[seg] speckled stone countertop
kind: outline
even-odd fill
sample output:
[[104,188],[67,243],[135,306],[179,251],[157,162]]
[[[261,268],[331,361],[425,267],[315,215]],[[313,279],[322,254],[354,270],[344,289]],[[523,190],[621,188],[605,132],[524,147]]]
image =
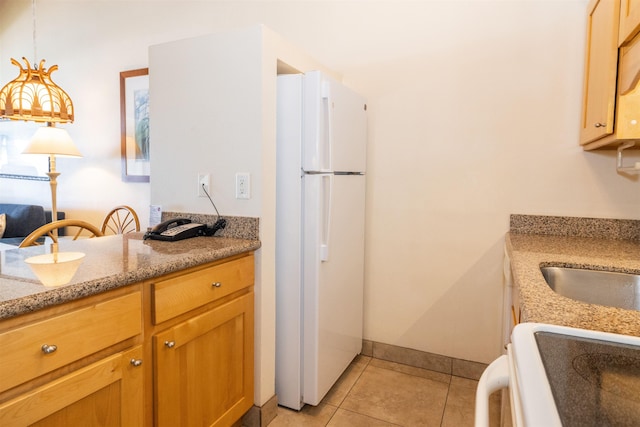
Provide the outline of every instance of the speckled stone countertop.
[[640,221],[581,218],[547,217],[515,215],[511,219],[511,228],[506,237],[506,250],[510,260],[514,284],[520,295],[521,321],[547,323],[631,335],[640,336],[640,311],[628,310],[585,303],[561,296],[553,291],[546,283],[540,270],[541,266],[562,266],[636,273],[640,273],[640,241],[638,237]]
[[149,240],[143,241],[141,232],[126,235],[111,236],[73,241],[61,240],[59,246],[61,252],[83,252],[85,256],[78,270],[68,284],[58,287],[46,287],[41,284],[24,260],[29,257],[51,252],[51,245],[47,245],[0,251],[0,319],[12,317],[53,305],[100,293],[108,290],[231,256],[256,250],[260,247],[260,242],[256,240],[224,237],[198,237],[175,242],[168,242]]

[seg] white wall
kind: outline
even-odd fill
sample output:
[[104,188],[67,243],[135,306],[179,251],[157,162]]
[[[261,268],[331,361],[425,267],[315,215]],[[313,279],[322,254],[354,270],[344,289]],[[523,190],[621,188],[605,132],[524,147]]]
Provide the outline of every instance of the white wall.
[[[94,210],[94,205],[129,198],[148,205],[148,187],[120,183],[118,72],[148,65],[147,50],[151,45],[263,23],[344,77],[344,81],[368,98],[369,128],[365,334],[367,339],[484,362],[490,361],[500,350],[502,244],[510,213],[566,215],[638,219],[638,180],[617,175],[613,153],[585,153],[577,146],[582,82],[586,0],[308,1],[71,1],[47,0],[38,3],[38,55],[60,66],[56,81],[70,93],[76,105],[77,120],[69,129],[85,156],[81,161],[61,163],[60,209]],[[32,56],[30,0],[4,0],[0,5],[0,83],[15,77],[9,57]],[[0,179],[0,199],[22,197],[28,184]],[[262,198],[274,191],[268,169],[273,153],[265,150],[257,170],[263,170]],[[254,208],[270,221],[269,199]],[[223,201],[218,206],[223,214],[229,214]],[[260,236],[272,245],[270,232]],[[199,63],[184,65],[198,70]]]
[[[377,4],[370,16],[387,15],[387,20],[377,22],[387,37],[378,51],[364,53],[342,68],[346,80],[368,97],[370,116],[366,290],[366,336],[370,339],[488,363],[498,352],[502,244],[510,213],[638,218],[638,181],[617,175],[613,154],[585,153],[577,146],[581,95],[586,1],[454,2],[408,4],[393,11]],[[353,47],[365,52],[365,41]],[[361,39],[374,38],[374,30]]]
[[[153,204],[160,204],[166,210],[216,214],[207,197],[198,197],[197,178],[199,173],[210,174],[212,183],[210,192],[216,205],[227,215],[259,217],[263,196],[260,183],[262,150],[262,91],[262,43],[258,26],[252,30],[210,35],[152,46],[150,50],[150,93],[155,95],[150,104],[150,120],[155,123],[151,131],[151,137],[155,143],[151,146],[152,169],[151,200]],[[248,172],[257,182],[252,185],[252,197],[248,200],[235,200],[235,172]]]
[[[197,174],[209,173],[212,181],[211,189],[216,205],[222,206],[226,215],[259,217],[261,247],[256,253],[256,278],[255,289],[256,311],[255,344],[256,404],[262,404],[273,396],[275,375],[275,272],[276,80],[279,64],[286,63],[286,67],[304,71],[324,68],[303,53],[260,24],[244,29],[224,32],[155,45],[150,48],[150,92],[154,94],[150,114],[152,133],[151,165],[153,179],[151,183],[151,203],[172,211],[214,213],[208,199],[196,197]],[[235,200],[235,174],[239,172],[248,172],[254,179],[249,200]],[[182,106],[189,106],[191,112],[178,121],[174,120],[176,112],[182,110]],[[197,71],[182,64],[198,63]]]

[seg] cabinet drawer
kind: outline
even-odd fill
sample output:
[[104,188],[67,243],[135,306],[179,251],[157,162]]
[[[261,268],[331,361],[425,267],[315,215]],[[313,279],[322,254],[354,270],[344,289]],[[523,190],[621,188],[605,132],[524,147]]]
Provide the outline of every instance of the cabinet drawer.
[[246,287],[252,286],[254,282],[254,256],[252,254],[245,257],[168,279],[159,281],[152,284],[152,309],[153,323],[157,324],[182,314]]
[[[0,346],[3,352],[0,368],[0,392],[61,367],[141,333],[142,327],[141,292],[135,292],[87,307],[79,309],[41,321],[11,330],[0,334]],[[45,351],[48,345],[49,352]]]

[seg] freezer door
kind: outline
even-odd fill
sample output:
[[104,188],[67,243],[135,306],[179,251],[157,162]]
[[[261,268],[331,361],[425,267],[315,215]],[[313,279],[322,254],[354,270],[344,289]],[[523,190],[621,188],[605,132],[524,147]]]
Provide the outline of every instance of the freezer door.
[[361,351],[363,322],[364,240],[365,177],[360,175],[305,175],[303,186],[304,211],[303,218],[303,402],[313,405],[317,405],[354,358]]
[[366,107],[364,98],[343,85],[317,71],[305,73],[303,80],[303,170],[311,171],[366,172],[366,150],[367,130]]

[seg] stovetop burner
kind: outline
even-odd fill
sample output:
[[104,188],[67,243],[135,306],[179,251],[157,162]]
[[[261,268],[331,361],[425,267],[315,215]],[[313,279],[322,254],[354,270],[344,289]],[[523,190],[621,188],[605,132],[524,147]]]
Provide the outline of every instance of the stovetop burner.
[[640,347],[631,345],[548,332],[539,331],[534,334],[541,358],[543,362],[560,418],[564,426],[605,426],[610,425],[623,426],[640,425]]

